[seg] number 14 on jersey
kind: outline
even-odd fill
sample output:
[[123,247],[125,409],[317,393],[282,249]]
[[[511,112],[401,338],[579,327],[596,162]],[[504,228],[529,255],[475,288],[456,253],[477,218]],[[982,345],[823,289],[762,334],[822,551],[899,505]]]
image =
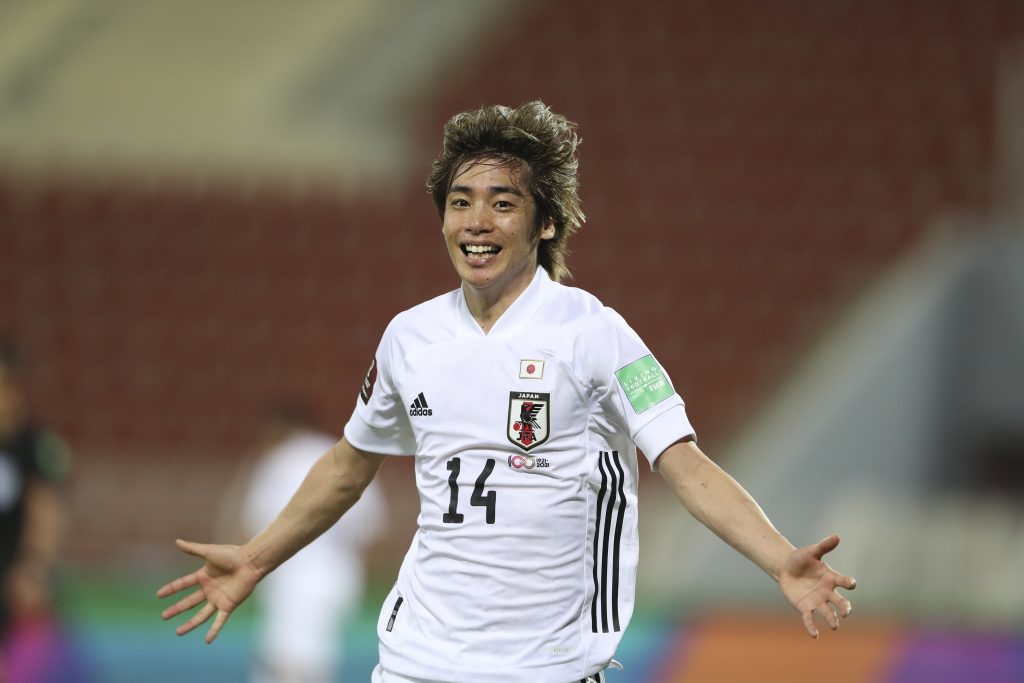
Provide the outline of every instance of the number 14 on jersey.
[[[497,492],[492,490],[484,494],[484,487],[487,479],[493,471],[495,464],[495,459],[487,459],[481,472],[477,478],[470,500],[470,505],[486,508],[485,518],[487,524],[495,524]],[[450,491],[449,509],[442,517],[442,521],[447,524],[460,524],[464,522],[464,514],[458,512],[459,494],[458,478],[461,471],[461,458],[453,457],[447,462],[446,466],[449,472],[448,483]]]

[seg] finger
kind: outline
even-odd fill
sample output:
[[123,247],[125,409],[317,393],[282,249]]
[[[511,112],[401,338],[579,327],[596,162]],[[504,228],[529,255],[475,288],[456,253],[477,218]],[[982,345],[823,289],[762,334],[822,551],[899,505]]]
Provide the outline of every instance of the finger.
[[802,619],[806,632],[813,638],[818,638],[819,634],[818,629],[814,621],[813,614],[810,610],[802,613]]
[[818,606],[816,610],[824,619],[832,631],[839,629],[839,621],[836,612],[830,604],[826,602]]
[[841,596],[836,592],[834,591],[830,594],[828,602],[835,607],[836,611],[844,618],[848,617],[852,611],[852,606],[849,600]]
[[226,622],[231,613],[222,609],[218,613],[206,636],[206,643],[209,644],[213,642]]
[[821,541],[812,548],[812,553],[816,559],[821,559],[826,554],[832,551],[839,545],[840,537],[836,534],[832,534]]
[[212,604],[208,603],[193,616],[193,617],[183,624],[176,628],[177,635],[184,635],[208,620],[211,615],[217,610]]
[[205,596],[202,590],[198,590],[190,595],[164,610],[161,615],[164,620],[191,609],[205,600]]
[[179,578],[162,586],[157,592],[157,598],[163,598],[187,588],[198,585],[197,571],[190,574]]

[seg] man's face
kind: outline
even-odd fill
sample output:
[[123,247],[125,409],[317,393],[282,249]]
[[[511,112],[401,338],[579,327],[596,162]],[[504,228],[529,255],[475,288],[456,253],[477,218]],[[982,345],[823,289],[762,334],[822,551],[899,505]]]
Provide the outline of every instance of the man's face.
[[493,160],[485,159],[467,164],[457,171],[446,199],[442,230],[454,266],[464,284],[474,291],[500,296],[510,291],[517,294],[529,284],[536,269],[539,240],[552,238],[556,231],[549,221],[535,235],[536,207],[522,180],[522,171],[519,165],[508,166]]

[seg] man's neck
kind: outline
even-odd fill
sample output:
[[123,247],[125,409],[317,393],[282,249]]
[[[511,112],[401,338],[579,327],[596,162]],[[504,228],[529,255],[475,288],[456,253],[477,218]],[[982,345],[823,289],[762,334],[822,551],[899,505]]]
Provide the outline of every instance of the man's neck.
[[490,288],[473,288],[463,282],[462,289],[469,311],[485,334],[489,333],[500,318],[525,291],[532,282],[535,271],[530,271],[530,276],[522,278],[511,287],[507,287],[499,291],[490,291]]

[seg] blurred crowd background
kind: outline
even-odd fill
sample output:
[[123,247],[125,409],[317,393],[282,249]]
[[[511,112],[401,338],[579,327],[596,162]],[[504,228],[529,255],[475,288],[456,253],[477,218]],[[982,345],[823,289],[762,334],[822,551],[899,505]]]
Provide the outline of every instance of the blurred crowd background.
[[[642,480],[640,607],[609,682],[700,683],[838,681],[857,683],[1024,681],[1024,170],[1024,3],[1013,0],[458,1],[384,0],[219,1],[7,0],[0,2],[0,332],[18,341],[30,358],[29,392],[37,419],[61,434],[73,452],[58,610],[92,676],[99,681],[245,680],[256,617],[244,609],[211,649],[160,621],[155,588],[192,565],[173,548],[175,537],[223,541],[231,484],[252,465],[266,408],[285,397],[305,403],[328,433],[340,434],[384,326],[397,311],[456,287],[424,181],[449,115],[485,104],[541,100],[579,124],[585,227],[570,243],[572,280],[623,314],[667,367],[708,452],[745,485],[793,542],[807,544],[834,530],[844,535],[833,564],[859,579],[851,620],[812,643],[769,580],[688,518],[654,474]],[[389,526],[366,551],[370,584],[345,646],[345,680],[364,680],[376,657],[374,615],[414,531],[417,502],[410,463],[394,461],[380,472]]]

